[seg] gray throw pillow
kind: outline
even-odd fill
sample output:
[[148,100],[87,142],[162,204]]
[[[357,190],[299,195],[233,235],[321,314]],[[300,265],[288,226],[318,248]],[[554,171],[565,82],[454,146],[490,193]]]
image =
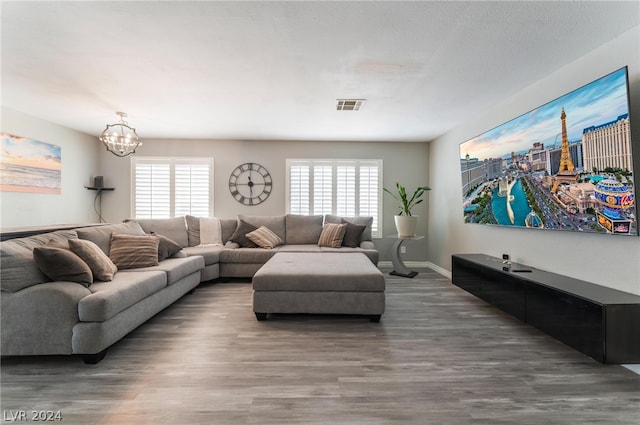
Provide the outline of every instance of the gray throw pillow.
[[182,250],[182,246],[165,236],[152,232],[151,235],[157,236],[159,240],[158,251],[158,262],[163,261],[168,258],[172,257],[176,254]]
[[80,239],[70,239],[68,243],[71,250],[83,260],[90,268],[93,274],[94,280],[99,281],[112,281],[114,275],[117,271],[117,267],[105,253],[101,249],[98,245],[88,240]]
[[240,247],[253,248],[258,247],[255,243],[246,237],[246,233],[247,234],[256,230],[256,227],[242,220],[238,220],[238,225],[234,233],[229,239],[229,241],[237,243]]
[[88,264],[84,262],[81,258],[70,250],[58,247],[47,246],[33,248],[33,257],[36,264],[42,273],[54,281],[65,281],[79,283],[87,288],[93,281],[93,274]]
[[362,234],[367,226],[365,225],[358,225],[350,222],[346,220],[342,219],[342,223],[346,225],[346,229],[344,237],[342,241],[342,246],[350,247],[355,248],[360,246],[360,239]]

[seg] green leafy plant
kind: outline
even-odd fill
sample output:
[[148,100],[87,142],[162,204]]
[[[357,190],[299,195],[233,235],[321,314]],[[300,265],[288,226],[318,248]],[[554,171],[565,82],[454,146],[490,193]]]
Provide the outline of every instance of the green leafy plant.
[[429,187],[425,186],[418,187],[410,198],[407,197],[406,189],[398,181],[396,184],[397,195],[386,188],[383,190],[395,198],[400,204],[400,211],[398,215],[412,216],[411,209],[416,205],[424,201],[421,199],[425,192],[431,190]]

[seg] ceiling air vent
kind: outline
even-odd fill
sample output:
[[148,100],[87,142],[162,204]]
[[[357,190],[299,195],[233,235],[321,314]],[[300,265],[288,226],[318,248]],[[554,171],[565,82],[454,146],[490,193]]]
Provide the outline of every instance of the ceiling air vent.
[[359,111],[363,106],[366,100],[367,99],[337,99],[337,104],[336,109],[339,111]]

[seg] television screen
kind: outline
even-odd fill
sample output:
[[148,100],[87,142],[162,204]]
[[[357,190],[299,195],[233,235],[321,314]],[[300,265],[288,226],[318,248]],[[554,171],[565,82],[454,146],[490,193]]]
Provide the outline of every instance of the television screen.
[[623,235],[638,235],[632,148],[629,118],[628,69],[624,67],[461,144],[460,149],[460,164],[463,194],[463,208],[465,222],[530,228]]

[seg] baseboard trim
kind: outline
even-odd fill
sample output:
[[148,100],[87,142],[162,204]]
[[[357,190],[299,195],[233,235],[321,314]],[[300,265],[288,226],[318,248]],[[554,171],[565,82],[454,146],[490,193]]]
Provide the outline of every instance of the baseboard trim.
[[[430,262],[426,261],[405,261],[404,264],[409,268],[429,268],[438,273],[451,280],[451,272]],[[393,267],[392,261],[379,261],[378,264],[379,267]]]

